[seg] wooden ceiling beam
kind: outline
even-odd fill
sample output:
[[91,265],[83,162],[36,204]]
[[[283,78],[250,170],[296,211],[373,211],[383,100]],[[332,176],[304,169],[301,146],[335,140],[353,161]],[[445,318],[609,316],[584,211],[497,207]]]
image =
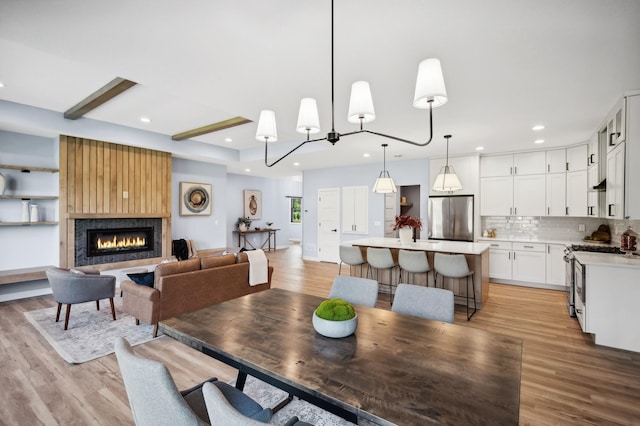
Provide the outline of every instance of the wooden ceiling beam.
[[233,118],[208,125],[198,128],[186,131],[172,136],[172,140],[179,141],[191,138],[205,134],[210,133],[237,126],[252,122],[252,120],[239,116]]
[[74,120],[80,118],[85,114],[110,100],[121,93],[136,85],[137,83],[117,76],[116,78],[84,99],[64,113],[64,118]]

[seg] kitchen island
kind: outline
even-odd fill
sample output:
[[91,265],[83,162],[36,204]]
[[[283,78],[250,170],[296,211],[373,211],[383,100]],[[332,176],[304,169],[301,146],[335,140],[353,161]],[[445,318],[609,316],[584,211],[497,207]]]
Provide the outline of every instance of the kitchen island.
[[[363,256],[366,262],[366,247],[389,248],[396,262],[399,249],[419,251],[426,251],[431,269],[428,285],[433,286],[433,261],[435,252],[455,254],[462,254],[466,257],[470,270],[474,271],[475,292],[478,310],[482,307],[489,295],[489,243],[479,243],[452,241],[418,240],[409,244],[402,244],[398,238],[366,238],[344,242],[361,248]],[[445,288],[452,290],[455,295],[456,304],[466,305],[466,279],[451,279],[447,278]],[[425,274],[415,274],[408,282],[419,285],[425,285]],[[353,267],[351,275],[360,276],[366,276],[366,269],[362,272],[359,267]],[[388,283],[389,274],[381,274],[379,282]],[[397,267],[393,276],[394,288],[397,283]],[[471,308],[473,303],[473,295],[469,294],[469,301]],[[387,285],[380,285],[380,291],[388,290]],[[442,286],[441,278],[438,279],[438,287]]]

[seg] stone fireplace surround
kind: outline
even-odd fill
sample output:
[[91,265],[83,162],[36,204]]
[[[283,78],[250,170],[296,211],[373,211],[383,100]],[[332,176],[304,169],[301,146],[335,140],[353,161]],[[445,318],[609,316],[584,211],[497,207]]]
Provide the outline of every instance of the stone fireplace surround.
[[[137,260],[157,258],[162,256],[162,218],[102,218],[98,219],[75,219],[74,244],[74,265],[79,266],[98,265]],[[145,227],[153,227],[154,231],[154,241],[152,250],[144,251],[138,251],[92,256],[88,256],[87,237],[87,230],[92,229],[133,228],[143,228]]]

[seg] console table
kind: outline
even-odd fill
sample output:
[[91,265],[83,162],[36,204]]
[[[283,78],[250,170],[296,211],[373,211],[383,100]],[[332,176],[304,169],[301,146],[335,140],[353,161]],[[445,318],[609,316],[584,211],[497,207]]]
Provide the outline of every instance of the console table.
[[[240,230],[232,231],[238,234],[238,246],[247,249],[247,243],[251,248],[255,249],[259,248],[263,249],[267,246],[268,251],[271,251],[271,241],[273,238],[273,249],[276,250],[276,232],[280,229],[253,229],[255,230],[238,231]],[[247,235],[252,234],[263,234],[266,233],[267,237],[262,243],[259,247],[254,246],[251,242],[247,240]],[[243,239],[244,243],[241,242]]]

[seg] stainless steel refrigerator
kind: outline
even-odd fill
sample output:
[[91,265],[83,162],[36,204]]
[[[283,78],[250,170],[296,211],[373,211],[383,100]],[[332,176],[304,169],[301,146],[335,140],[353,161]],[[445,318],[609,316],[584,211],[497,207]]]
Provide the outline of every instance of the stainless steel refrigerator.
[[453,195],[451,196],[430,196],[428,202],[429,234],[429,239],[443,240],[464,241],[474,242],[474,199],[473,195]]

